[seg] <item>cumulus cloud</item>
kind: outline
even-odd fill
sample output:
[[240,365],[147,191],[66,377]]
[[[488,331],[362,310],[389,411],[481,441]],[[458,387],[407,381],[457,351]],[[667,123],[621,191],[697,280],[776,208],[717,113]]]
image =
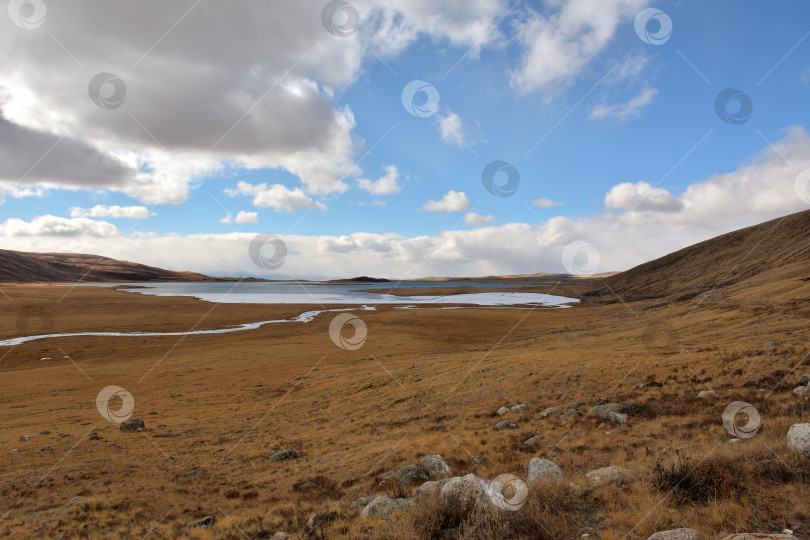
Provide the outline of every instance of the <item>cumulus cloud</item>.
[[589,119],[595,120],[607,118],[616,118],[620,121],[639,116],[642,108],[652,103],[653,99],[658,95],[658,89],[652,88],[644,88],[638,95],[625,102],[612,104],[600,104],[593,108],[589,115]]
[[284,210],[288,212],[293,212],[299,208],[310,208],[314,207],[325,212],[326,206],[319,202],[315,201],[299,188],[291,189],[281,184],[268,185],[264,183],[254,185],[243,181],[239,181],[236,189],[227,189],[223,192],[232,197],[241,195],[251,196],[253,205],[260,208],[272,208],[277,212]]
[[604,50],[614,35],[619,25],[631,19],[647,4],[649,0],[569,0],[549,3],[558,10],[546,15],[533,12],[527,19],[517,24],[518,38],[525,48],[520,68],[511,72],[511,84],[521,93],[566,86],[587,67],[596,56]]
[[549,198],[542,197],[532,201],[532,204],[541,208],[545,208],[556,207],[560,206],[564,203],[556,202]]
[[398,168],[394,165],[385,166],[385,175],[375,181],[367,179],[357,179],[357,186],[365,190],[374,195],[387,195],[399,192],[401,189],[398,183],[399,175]]
[[402,278],[434,275],[465,276],[565,271],[561,256],[566,246],[575,241],[586,241],[600,251],[601,270],[622,270],[695,243],[727,232],[808,208],[807,204],[795,191],[796,176],[810,167],[810,139],[801,127],[793,127],[779,140],[744,162],[734,171],[717,174],[689,186],[678,198],[680,205],[672,204],[673,194],[644,182],[621,184],[610,190],[605,199],[606,212],[581,218],[554,217],[541,224],[507,223],[502,225],[441,232],[433,236],[406,237],[398,234],[357,233],[340,236],[283,236],[289,254],[283,267],[270,274],[253,265],[247,248],[254,234],[223,234],[168,235],[134,234],[125,237],[110,223],[83,218],[38,217],[29,222],[11,218],[0,224],[0,240],[5,249],[94,253],[177,270],[186,269],[217,275],[250,275],[305,278],[346,277],[367,274],[393,278]]
[[157,215],[156,213],[152,212],[145,206],[128,206],[124,207],[115,205],[113,206],[97,205],[88,209],[76,207],[71,207],[69,211],[70,217],[75,218],[83,217],[96,218],[114,218],[137,219],[145,219]]
[[470,212],[465,215],[463,222],[463,225],[467,226],[472,225],[477,225],[490,224],[495,222],[495,217],[492,215],[481,215],[475,212]]
[[471,205],[469,200],[464,192],[458,192],[451,190],[438,201],[432,199],[420,209],[429,212],[459,212],[469,209]]
[[682,210],[684,206],[681,200],[674,196],[664,188],[655,188],[647,182],[641,181],[634,184],[625,182],[614,186],[605,198],[605,207],[609,210],[618,210],[642,212],[646,211],[669,212],[676,212]]
[[239,211],[235,217],[235,219],[229,211],[226,216],[220,220],[220,223],[227,224],[235,223],[238,224],[243,224],[258,223],[259,221],[258,212],[243,211]]

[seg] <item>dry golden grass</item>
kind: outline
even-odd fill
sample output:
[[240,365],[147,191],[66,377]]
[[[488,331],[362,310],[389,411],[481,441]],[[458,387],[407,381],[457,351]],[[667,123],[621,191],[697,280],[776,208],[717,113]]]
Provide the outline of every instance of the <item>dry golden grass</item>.
[[[766,284],[757,284],[762,294],[755,299],[744,288],[730,289],[720,303],[639,303],[554,310],[474,309],[356,311],[368,326],[368,339],[359,351],[339,350],[328,337],[329,313],[308,324],[272,325],[250,332],[185,337],[59,338],[0,349],[0,413],[1,535],[16,538],[120,538],[263,538],[280,530],[304,538],[310,516],[317,516],[313,538],[414,538],[434,535],[440,522],[465,539],[510,534],[522,538],[645,538],[657,530],[686,525],[700,531],[702,539],[718,540],[733,532],[795,530],[798,538],[810,539],[810,466],[787,450],[784,435],[791,424],[810,417],[791,393],[796,378],[809,370],[808,292],[768,303]],[[38,333],[39,313],[51,313],[53,331],[104,330],[183,330],[294,316],[312,307],[209,304],[186,298],[157,298],[87,287],[72,289],[44,286],[4,287],[6,309],[0,321],[0,339],[18,335],[18,315],[29,316],[29,333]],[[415,491],[380,482],[380,474],[440,453],[458,476],[470,472],[489,479],[506,472],[525,478],[529,459],[537,455],[558,462],[568,480],[583,488],[554,494],[533,492],[529,503],[513,515],[479,515],[462,522],[442,501],[428,500],[388,522],[362,518],[350,502],[366,495],[409,496]],[[96,394],[109,384],[126,388],[135,398],[135,415],[147,423],[144,433],[124,433],[96,411]],[[537,419],[542,409],[577,401],[583,413],[602,400],[633,403],[638,409],[627,425],[614,427],[586,417]],[[755,437],[733,444],[720,422],[723,408],[734,400],[747,401],[759,409],[764,423]],[[635,483],[592,491],[584,474],[607,464],[629,468],[638,476]],[[678,455],[688,459],[704,481],[698,487],[666,489],[661,470],[680,474]],[[509,413],[520,429],[494,432],[497,407],[519,401],[528,405],[529,421]],[[299,452],[298,460],[273,463],[270,443]],[[210,514],[217,518],[212,528],[189,529],[185,526]],[[697,393],[710,387],[718,393],[717,401],[697,400]],[[542,447],[529,451],[522,442],[540,434]],[[467,464],[473,454],[487,459],[480,467]],[[777,281],[772,288],[782,294],[788,285]],[[761,346],[771,340],[782,344],[775,349]],[[720,488],[703,490],[706,479]],[[96,429],[102,440],[87,439]]]

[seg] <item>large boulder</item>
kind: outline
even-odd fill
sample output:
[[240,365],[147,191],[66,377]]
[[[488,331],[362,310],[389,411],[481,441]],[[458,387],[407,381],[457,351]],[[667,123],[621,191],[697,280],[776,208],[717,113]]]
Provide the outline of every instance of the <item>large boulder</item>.
[[364,517],[369,517],[376,516],[385,519],[395,512],[409,508],[415,504],[415,498],[403,498],[393,499],[382,496],[375,497],[362,511],[361,514]]
[[429,455],[422,458],[421,464],[432,480],[451,477],[452,473],[450,468],[440,455]]
[[444,480],[428,481],[424,483],[417,488],[417,493],[416,495],[418,498],[428,496],[434,494],[440,494],[442,487],[446,484],[448,480]]
[[406,487],[415,484],[419,484],[430,479],[428,473],[421,467],[417,465],[409,465],[397,472],[397,481],[401,486]]
[[544,459],[535,457],[529,461],[528,470],[527,483],[529,487],[540,484],[551,483],[564,483],[564,478],[562,472],[559,466],[551,461]]
[[626,482],[633,480],[635,476],[630,470],[616,466],[610,466],[591,471],[585,475],[589,479],[592,488],[597,488],[605,486],[609,484],[611,485],[618,486]]
[[787,446],[806,460],[810,460],[810,424],[793,424],[790,428],[787,434]]
[[606,403],[608,404],[599,405],[594,407],[589,411],[588,416],[596,417],[601,420],[608,421],[610,420],[610,413],[615,413],[627,415],[633,415],[635,412],[635,408],[633,405],[622,403]]
[[650,536],[647,540],[699,540],[699,536],[698,532],[690,528],[679,528],[679,529],[657,532]]
[[448,500],[455,499],[460,503],[465,510],[470,511],[474,506],[487,507],[492,507],[492,502],[488,494],[489,482],[480,478],[473,474],[468,474],[462,477],[454,477],[450,479],[442,486],[440,494],[443,500]]

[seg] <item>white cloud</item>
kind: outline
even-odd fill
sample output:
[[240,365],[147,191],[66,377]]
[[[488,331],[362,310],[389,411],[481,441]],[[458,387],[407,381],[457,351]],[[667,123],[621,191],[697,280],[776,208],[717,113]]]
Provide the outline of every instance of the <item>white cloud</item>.
[[471,205],[469,200],[464,192],[458,192],[451,190],[438,201],[431,199],[431,200],[420,209],[430,212],[459,212],[469,209]]
[[495,222],[495,217],[492,215],[481,215],[474,212],[470,212],[465,215],[463,222],[463,225],[467,226],[472,225],[477,225],[490,224]]
[[633,17],[647,4],[649,0],[557,0],[546,5],[558,7],[556,12],[546,16],[535,12],[517,25],[518,39],[526,49],[519,69],[511,72],[511,83],[520,93],[528,93],[538,90],[566,86],[588,66],[593,58],[604,50],[620,25]]
[[467,144],[465,141],[466,133],[466,129],[459,115],[448,110],[447,114],[438,116],[438,120],[441,134],[441,141],[446,144],[453,145],[462,148]]
[[665,212],[677,212],[683,209],[684,203],[664,188],[656,188],[647,182],[641,181],[634,184],[630,183],[622,183],[613,187],[605,197],[605,208],[609,210],[616,210],[642,212],[648,211]]
[[367,179],[357,179],[357,186],[365,190],[374,195],[387,195],[399,192],[401,189],[398,183],[399,173],[396,165],[390,165],[385,168],[386,174],[382,177],[375,181]]
[[274,184],[269,186],[265,183],[254,185],[243,181],[239,181],[236,189],[225,189],[225,193],[232,197],[240,195],[251,196],[253,205],[260,208],[272,208],[277,212],[284,210],[288,212],[293,212],[299,208],[310,208],[315,207],[322,211],[326,211],[326,206],[319,202],[315,201],[304,193],[299,187],[291,189],[281,184]]
[[386,206],[386,202],[381,200],[376,200],[372,201],[372,203],[373,206],[385,207]]
[[[10,237],[24,240],[29,237],[72,238],[90,238],[97,239],[120,238],[120,233],[114,225],[104,221],[98,221],[86,218],[65,218],[49,215],[44,215],[36,218],[29,222],[16,218],[11,218],[0,224],[0,236]],[[58,240],[54,247],[53,251],[61,251]]]
[[[337,104],[335,93],[357,81],[366,58],[394,57],[423,35],[438,43],[472,48],[471,56],[503,39],[496,24],[508,9],[508,0],[475,0],[437,4],[430,0],[357,0],[361,21],[356,37],[340,38],[330,35],[320,23],[324,2],[201,2],[190,7],[151,0],[115,5],[106,2],[94,6],[78,0],[65,0],[47,8],[47,32],[20,32],[7,17],[0,17],[4,59],[0,67],[0,180],[15,182],[24,177],[25,186],[119,191],[148,203],[181,203],[188,197],[188,183],[233,165],[250,169],[281,169],[299,177],[302,191],[310,195],[343,194],[349,187],[342,179],[362,174],[354,159],[365,143],[354,134],[355,119],[351,108]],[[90,79],[101,70],[120,75],[128,93],[117,111],[102,109],[87,96]],[[57,36],[76,57],[61,50],[50,36]],[[87,68],[77,71],[76,58]]]
[[258,223],[259,221],[258,212],[243,211],[239,211],[234,219],[229,211],[226,216],[220,220],[220,223],[227,224],[235,223],[239,224],[243,224]]
[[535,199],[532,203],[534,205],[543,208],[557,207],[562,205],[564,203],[556,202],[549,198],[542,197],[542,198]]
[[[602,270],[623,270],[714,236],[809,208],[795,192],[795,181],[800,172],[810,168],[810,138],[801,127],[791,127],[784,137],[742,163],[736,170],[712,176],[689,186],[679,197],[680,210],[670,206],[672,194],[638,182],[613,191],[604,203],[615,210],[577,219],[554,217],[541,224],[507,223],[503,225],[441,232],[433,236],[406,237],[396,234],[357,233],[341,236],[283,236],[289,254],[282,269],[268,275],[251,262],[247,248],[254,235],[248,233],[179,235],[134,234],[123,237],[113,225],[84,218],[67,219],[44,215],[29,222],[11,218],[0,224],[0,241],[5,249],[93,253],[178,270],[190,270],[217,275],[256,275],[304,278],[344,277],[362,275],[402,278],[436,275],[469,276],[564,271],[562,252],[573,241],[586,241],[599,250]],[[639,195],[651,198],[656,204],[649,205],[644,201],[634,207]]]
[[620,120],[625,120],[634,117],[638,117],[642,108],[652,103],[653,99],[658,95],[658,89],[652,88],[644,88],[640,94],[623,103],[617,103],[609,105],[601,104],[596,106],[589,115],[589,118],[597,120],[611,117]]
[[142,206],[111,206],[97,205],[88,209],[76,207],[71,207],[69,211],[70,217],[75,218],[81,217],[98,218],[115,218],[138,219],[145,219],[157,215],[146,207]]

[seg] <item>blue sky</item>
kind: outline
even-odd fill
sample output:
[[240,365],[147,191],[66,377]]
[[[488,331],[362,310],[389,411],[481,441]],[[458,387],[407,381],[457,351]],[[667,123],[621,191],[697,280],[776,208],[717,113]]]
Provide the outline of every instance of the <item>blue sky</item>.
[[[19,250],[90,252],[167,267],[225,275],[332,277],[367,274],[401,277],[621,270],[711,236],[810,207],[804,173],[810,169],[810,145],[806,133],[810,112],[810,5],[798,0],[777,3],[611,0],[427,2],[308,2],[298,5],[237,2],[227,9],[212,2],[143,3],[92,12],[80,3],[12,0],[0,30],[0,45],[10,60],[0,70],[1,164],[0,247]],[[290,251],[281,269],[263,270],[248,257],[246,245],[259,232],[281,237]],[[519,173],[520,185],[511,197],[493,197],[482,184],[482,170],[495,159],[509,163]],[[715,98],[727,88],[736,88],[754,105],[750,117],[735,126],[722,120],[716,110]],[[424,81],[439,98],[438,106],[418,118],[403,107],[402,90],[413,81]],[[100,86],[105,100],[93,99],[93,79],[100,72],[123,81],[125,89],[117,102],[114,85]],[[359,21],[334,36],[322,23],[322,12],[332,9],[338,29],[355,13]],[[566,261],[567,245],[590,245],[593,256]],[[659,36],[659,21],[671,22],[671,34]]]

